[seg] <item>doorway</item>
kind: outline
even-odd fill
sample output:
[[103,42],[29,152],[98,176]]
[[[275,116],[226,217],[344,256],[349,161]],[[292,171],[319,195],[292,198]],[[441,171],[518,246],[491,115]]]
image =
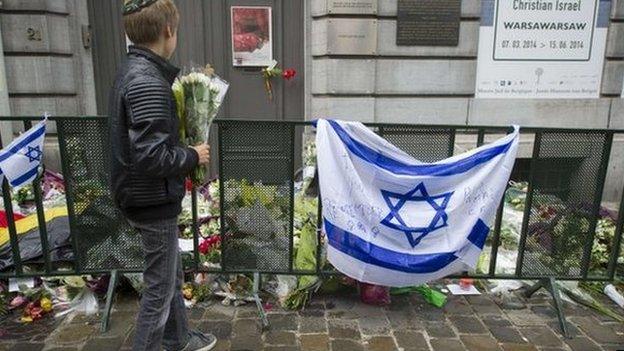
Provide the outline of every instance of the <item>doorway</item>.
[[[230,90],[221,109],[220,117],[260,120],[304,120],[304,0],[185,0],[176,2],[181,14],[178,43],[178,48],[172,61],[182,69],[211,64],[218,75],[230,82]],[[281,68],[292,68],[298,73],[294,79],[287,81],[277,77],[272,80],[273,98],[269,98],[260,66],[237,66],[233,65],[231,8],[235,6],[256,6],[271,7],[272,56]],[[93,53],[98,109],[98,113],[106,115],[109,90],[124,54],[126,45],[121,22],[121,0],[110,1],[88,0],[93,41]]]

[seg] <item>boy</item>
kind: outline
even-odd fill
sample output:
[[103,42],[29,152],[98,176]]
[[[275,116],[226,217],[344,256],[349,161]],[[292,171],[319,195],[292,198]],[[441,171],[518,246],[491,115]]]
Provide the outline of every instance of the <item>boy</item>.
[[127,59],[121,67],[111,92],[110,103],[110,126],[112,181],[112,189],[114,201],[132,226],[140,232],[145,258],[144,280],[145,286],[136,325],[133,351],[160,350],[162,345],[167,351],[208,351],[217,344],[214,336],[188,330],[187,318],[181,290],[183,275],[178,245],[177,217],[181,211],[181,202],[185,193],[184,180],[188,173],[199,164],[209,163],[209,148],[206,144],[188,148],[180,145],[178,135],[178,120],[171,86],[179,70],[167,61],[176,49],[179,14],[173,0],[125,0],[123,21],[127,36],[136,45],[130,47]]

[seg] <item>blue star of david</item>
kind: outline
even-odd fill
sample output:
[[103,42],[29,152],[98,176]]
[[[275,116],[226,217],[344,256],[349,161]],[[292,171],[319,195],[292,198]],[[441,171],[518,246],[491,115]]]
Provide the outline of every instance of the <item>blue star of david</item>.
[[[423,183],[420,183],[416,188],[405,194],[400,194],[382,190],[382,195],[391,212],[381,221],[381,224],[393,229],[404,232],[408,240],[412,247],[417,246],[424,237],[437,230],[448,226],[448,215],[446,212],[446,208],[449,202],[453,192],[432,196],[429,195]],[[427,227],[410,227],[404,220],[399,212],[408,201],[421,202],[426,202],[435,210],[435,214]],[[394,205],[392,199],[398,200]],[[397,223],[392,223],[395,218]]]
[[34,147],[28,146],[28,150],[24,155],[28,157],[30,163],[35,162],[40,162],[41,160],[42,155],[41,148],[38,146]]

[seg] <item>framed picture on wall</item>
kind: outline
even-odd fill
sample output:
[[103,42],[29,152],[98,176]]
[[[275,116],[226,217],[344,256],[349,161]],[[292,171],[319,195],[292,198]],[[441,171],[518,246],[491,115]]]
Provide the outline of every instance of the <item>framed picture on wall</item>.
[[265,6],[231,6],[231,17],[232,57],[234,66],[270,66],[273,60],[272,16],[271,7]]

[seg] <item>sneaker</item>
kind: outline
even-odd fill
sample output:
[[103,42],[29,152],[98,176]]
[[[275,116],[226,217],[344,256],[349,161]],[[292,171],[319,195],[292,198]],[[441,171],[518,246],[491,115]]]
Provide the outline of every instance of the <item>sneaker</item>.
[[198,331],[190,331],[190,337],[189,341],[186,346],[181,351],[208,351],[213,349],[216,345],[217,339],[214,335],[210,334],[205,334]]

